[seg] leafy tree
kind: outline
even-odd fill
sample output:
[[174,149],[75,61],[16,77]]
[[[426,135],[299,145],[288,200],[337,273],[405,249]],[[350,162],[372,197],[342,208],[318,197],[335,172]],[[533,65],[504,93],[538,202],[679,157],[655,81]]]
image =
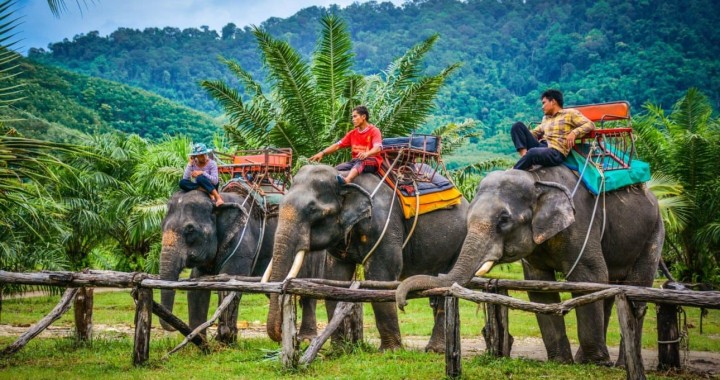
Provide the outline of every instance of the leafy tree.
[[676,261],[675,266],[680,272],[682,281],[720,282],[718,267],[720,263],[720,192],[720,140],[720,120],[712,116],[713,111],[708,98],[697,89],[693,88],[687,91],[684,97],[677,102],[670,113],[666,115],[660,107],[650,104],[646,105],[647,115],[635,120],[634,127],[639,137],[638,152],[641,158],[649,162],[654,172],[661,173],[682,186],[682,191],[690,204],[688,214],[666,219],[667,231],[666,242]]
[[433,76],[421,76],[422,60],[438,39],[436,34],[418,44],[392,63],[384,73],[367,77],[352,72],[352,54],[350,38],[346,25],[337,16],[326,14],[322,17],[320,38],[310,63],[306,62],[288,43],[274,38],[260,27],[252,29],[266,65],[272,93],[266,95],[261,84],[236,62],[222,59],[244,87],[244,96],[221,80],[203,81],[202,86],[222,105],[231,122],[224,127],[233,144],[254,146],[271,145],[291,148],[300,156],[309,156],[343,136],[352,126],[350,119],[351,109],[363,103],[370,109],[371,121],[380,128],[385,136],[406,135],[421,125],[433,109],[433,100],[449,75],[459,67],[454,63]]

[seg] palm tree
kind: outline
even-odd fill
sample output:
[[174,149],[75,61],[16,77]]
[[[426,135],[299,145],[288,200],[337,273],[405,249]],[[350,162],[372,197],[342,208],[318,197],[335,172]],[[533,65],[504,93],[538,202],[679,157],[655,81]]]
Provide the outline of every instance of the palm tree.
[[[256,27],[253,31],[268,71],[268,81],[272,90],[269,95],[264,92],[262,85],[237,63],[224,58],[220,58],[236,76],[244,90],[243,94],[222,81],[205,80],[202,85],[224,108],[229,120],[225,130],[232,143],[242,147],[256,147],[267,145],[292,148],[295,153],[307,157],[337,140],[351,129],[350,114],[355,105],[366,104],[370,110],[372,122],[380,128],[385,136],[407,135],[422,124],[433,109],[433,102],[440,88],[448,76],[458,68],[457,64],[449,66],[434,76],[421,76],[421,62],[439,37],[434,35],[419,43],[391,64],[385,72],[367,78],[352,72],[353,55],[350,38],[345,23],[332,14],[325,14],[321,20],[322,28],[317,47],[309,63],[286,42],[274,38],[265,31]],[[334,155],[337,162],[344,158],[340,155]]]
[[713,110],[706,96],[696,89],[690,89],[675,105],[669,115],[657,106],[649,104],[645,106],[648,112],[644,117],[638,118],[634,124],[635,130],[639,138],[638,153],[641,158],[649,162],[654,172],[662,174],[681,186],[684,196],[689,204],[688,215],[678,215],[665,219],[668,232],[666,242],[676,260],[675,266],[684,281],[720,282],[720,273],[717,268],[720,261],[720,168],[720,120],[712,117]]

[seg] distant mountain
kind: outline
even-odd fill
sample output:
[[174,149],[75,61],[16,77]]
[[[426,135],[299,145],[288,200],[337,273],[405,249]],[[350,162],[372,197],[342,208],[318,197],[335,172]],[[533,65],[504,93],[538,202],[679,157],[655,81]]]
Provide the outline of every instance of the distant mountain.
[[[497,0],[415,0],[397,8],[390,3],[369,2],[328,10],[338,14],[347,22],[352,35],[358,72],[376,74],[411,46],[433,33],[440,33],[441,40],[427,57],[427,72],[433,73],[454,62],[465,63],[441,92],[435,120],[470,117],[481,120],[491,134],[504,133],[513,120],[531,121],[540,119],[538,95],[549,86],[564,90],[568,105],[629,99],[635,113],[647,101],[669,108],[690,87],[698,87],[718,105],[720,100],[720,1],[614,0],[501,1]],[[229,24],[218,32],[207,29],[149,28],[142,31],[122,28],[104,38],[93,32],[50,45],[50,50],[31,49],[29,56],[33,61],[66,68],[84,74],[116,80],[146,89],[199,110],[220,113],[219,107],[196,84],[203,79],[231,79],[231,74],[215,59],[219,55],[236,60],[260,79],[263,75],[256,45],[250,29]],[[283,38],[304,54],[310,55],[316,43],[320,15],[328,9],[311,6],[286,19],[272,18],[260,25],[273,35]]]
[[220,124],[207,115],[144,90],[104,79],[77,74],[60,68],[50,67],[21,58],[18,69],[23,73],[12,79],[11,85],[24,84],[24,98],[11,107],[0,111],[4,119],[6,127],[15,128],[25,136],[60,141],[69,141],[87,133],[118,131],[137,134],[148,139],[159,139],[165,135],[184,134],[196,140],[210,142],[214,133],[220,130]]

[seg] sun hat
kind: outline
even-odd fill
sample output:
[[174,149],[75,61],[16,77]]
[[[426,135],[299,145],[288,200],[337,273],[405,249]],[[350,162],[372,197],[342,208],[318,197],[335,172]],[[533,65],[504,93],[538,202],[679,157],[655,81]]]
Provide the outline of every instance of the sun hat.
[[191,151],[190,156],[196,156],[210,153],[205,144],[201,143],[196,143],[191,146]]

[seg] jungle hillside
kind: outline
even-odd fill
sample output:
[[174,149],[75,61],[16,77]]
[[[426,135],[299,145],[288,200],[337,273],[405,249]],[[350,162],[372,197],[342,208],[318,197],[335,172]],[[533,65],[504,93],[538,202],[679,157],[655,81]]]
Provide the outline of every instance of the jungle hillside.
[[[397,7],[390,3],[370,2],[339,8],[309,7],[286,19],[270,18],[258,27],[285,41],[306,57],[311,54],[320,31],[319,20],[328,10],[347,22],[354,55],[353,71],[366,75],[377,73],[419,41],[437,33],[440,38],[424,62],[426,71],[432,75],[457,62],[463,65],[448,78],[438,96],[433,118],[428,121],[426,131],[447,121],[478,120],[476,128],[483,129],[487,138],[508,133],[509,125],[516,120],[535,121],[540,119],[538,96],[547,87],[556,87],[563,91],[568,105],[628,99],[636,114],[647,101],[668,110],[690,87],[696,87],[708,96],[713,107],[720,102],[720,32],[720,3],[710,0],[683,2],[648,0],[630,2],[618,0],[539,1],[453,0],[414,0]],[[105,78],[142,88],[200,111],[220,116],[221,108],[198,85],[203,80],[233,81],[233,75],[217,57],[221,56],[235,61],[261,83],[266,75],[250,26],[238,26],[230,23],[218,31],[205,27],[181,29],[171,26],[141,30],[122,28],[104,37],[93,31],[29,51],[30,60],[94,77]],[[509,139],[503,137],[460,150],[463,155],[473,156],[489,150],[510,153]]]

